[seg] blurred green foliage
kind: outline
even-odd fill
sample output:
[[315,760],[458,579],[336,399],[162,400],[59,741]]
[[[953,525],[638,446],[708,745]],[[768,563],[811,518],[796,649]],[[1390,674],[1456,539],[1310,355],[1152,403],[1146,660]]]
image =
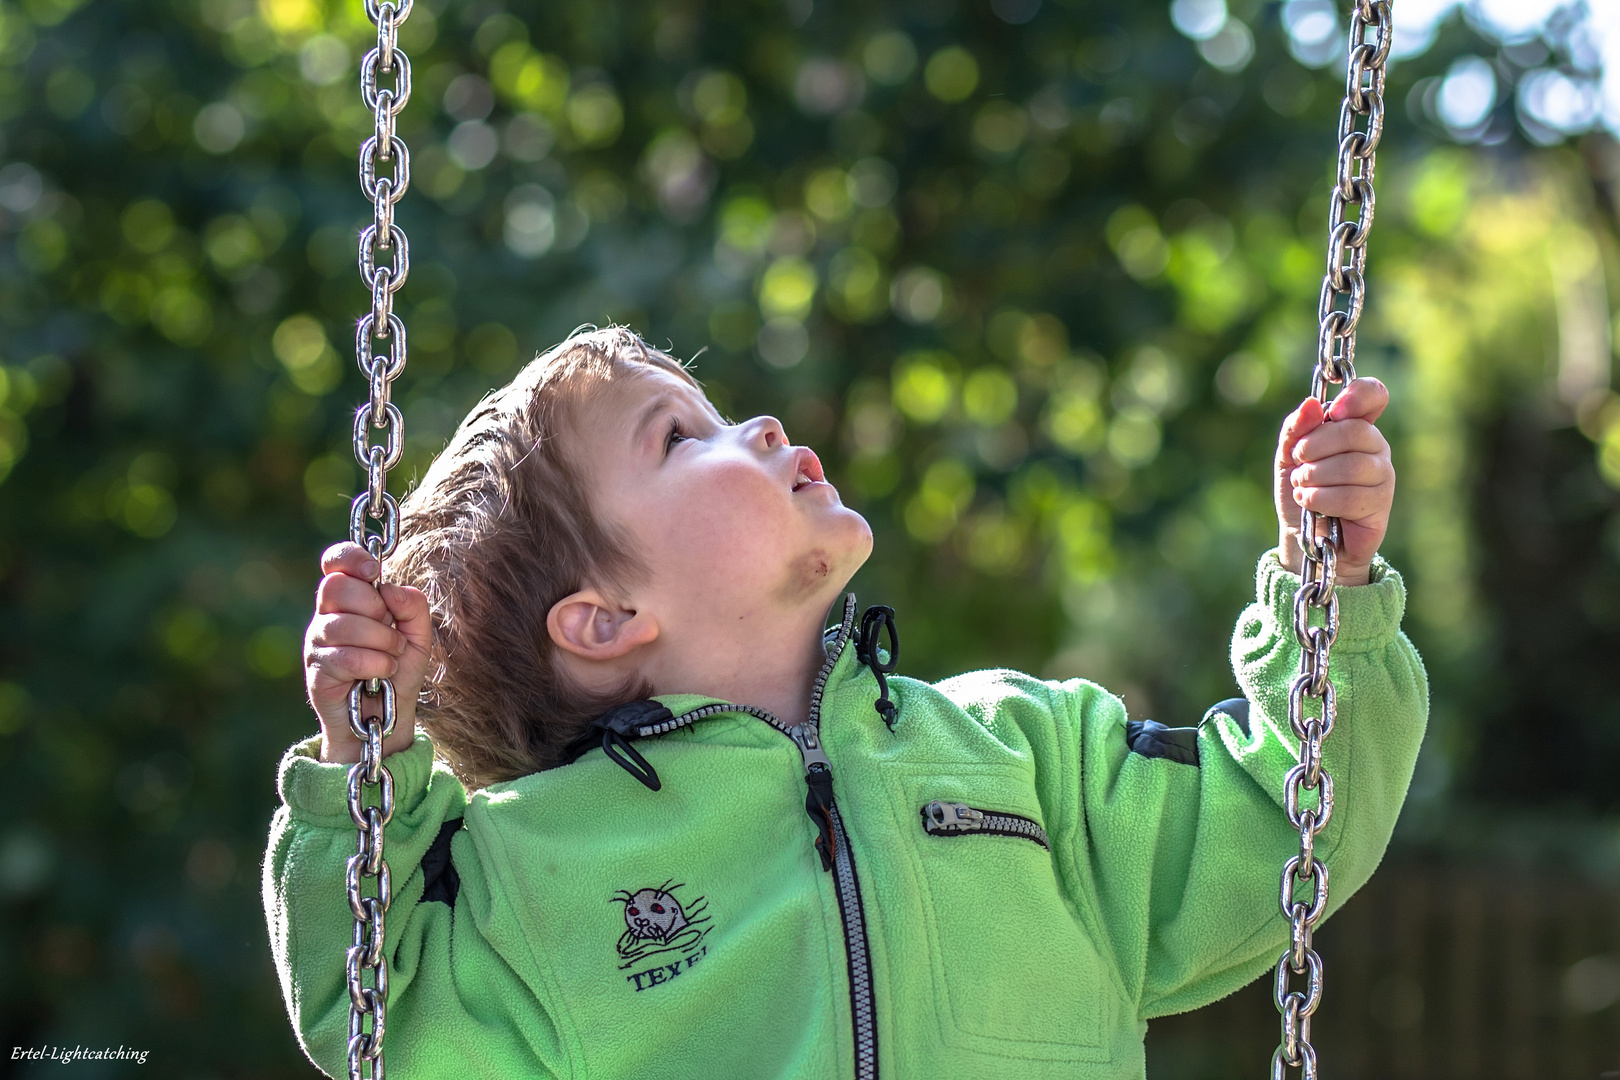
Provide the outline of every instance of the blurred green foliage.
[[[397,308],[409,329],[409,365],[395,393],[406,414],[405,478],[420,472],[473,401],[581,322],[621,321],[689,357],[723,413],[780,415],[792,440],[816,446],[844,497],[873,523],[877,549],[851,587],[898,610],[907,674],[930,679],[982,665],[1091,678],[1122,694],[1134,713],[1184,725],[1234,690],[1226,649],[1260,553],[1276,541],[1268,478],[1278,424],[1307,390],[1342,74],[1289,58],[1274,3],[1234,0],[1254,54],[1218,70],[1172,28],[1165,5],[1106,0],[642,3],[418,2],[402,33],[415,84],[398,126],[413,152],[412,186],[396,211],[414,256]],[[354,240],[371,215],[355,177],[357,144],[372,131],[355,70],[375,36],[358,0],[169,0],[139,5],[0,2],[0,777],[0,1015],[10,1044],[100,1042],[150,1047],[165,1076],[304,1075],[266,950],[257,886],[277,755],[316,726],[300,696],[299,651],[321,547],[342,536],[357,477],[347,433],[362,390],[349,340],[364,309]],[[1358,368],[1390,384],[1389,432],[1401,481],[1387,552],[1411,588],[1408,628],[1431,667],[1435,721],[1401,834],[1406,845],[1489,852],[1499,811],[1565,823],[1614,812],[1620,729],[1605,678],[1620,625],[1620,402],[1609,388],[1616,255],[1608,136],[1565,147],[1451,147],[1406,104],[1414,86],[1478,40],[1451,22],[1432,51],[1392,68]],[[1597,869],[1618,859],[1611,830],[1580,850]]]

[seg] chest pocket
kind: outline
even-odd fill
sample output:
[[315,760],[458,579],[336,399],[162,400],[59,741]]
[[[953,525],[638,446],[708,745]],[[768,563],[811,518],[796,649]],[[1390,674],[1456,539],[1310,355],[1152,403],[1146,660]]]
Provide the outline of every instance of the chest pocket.
[[1062,894],[1036,796],[1026,777],[1016,769],[939,765],[889,770],[906,853],[922,901],[917,916],[925,929],[942,1037],[946,1045],[995,1057],[1058,1061],[1106,1061],[1113,996],[1102,958]]

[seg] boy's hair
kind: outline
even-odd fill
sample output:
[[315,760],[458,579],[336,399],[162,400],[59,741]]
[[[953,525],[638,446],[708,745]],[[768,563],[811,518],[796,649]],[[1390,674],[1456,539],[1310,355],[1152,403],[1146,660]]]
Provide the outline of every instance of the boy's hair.
[[560,667],[545,621],[552,604],[588,584],[612,596],[645,578],[649,569],[625,536],[594,514],[576,445],[580,405],[613,381],[660,368],[702,388],[681,363],[621,326],[575,333],[528,364],[510,383],[486,396],[469,414],[401,506],[400,542],[386,563],[388,580],[422,589],[430,606],[434,631],[433,663],[418,713],[438,752],[470,791],[560,764],[564,748],[613,705],[650,696],[654,689],[646,678],[633,676],[604,694],[577,685]]

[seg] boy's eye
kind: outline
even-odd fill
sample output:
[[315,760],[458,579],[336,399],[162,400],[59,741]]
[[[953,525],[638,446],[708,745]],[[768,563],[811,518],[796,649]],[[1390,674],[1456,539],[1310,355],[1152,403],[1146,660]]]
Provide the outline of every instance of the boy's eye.
[[673,444],[677,437],[685,438],[685,436],[681,429],[679,417],[672,417],[670,429],[666,441],[666,449]]

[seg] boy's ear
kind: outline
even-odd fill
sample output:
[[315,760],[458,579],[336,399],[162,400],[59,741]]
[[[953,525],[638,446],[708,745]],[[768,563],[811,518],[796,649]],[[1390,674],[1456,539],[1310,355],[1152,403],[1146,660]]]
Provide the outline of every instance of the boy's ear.
[[547,617],[547,629],[552,640],[558,647],[587,660],[604,661],[618,658],[656,639],[660,629],[650,613],[628,610],[612,603],[595,589],[583,589],[565,597],[552,606]]

